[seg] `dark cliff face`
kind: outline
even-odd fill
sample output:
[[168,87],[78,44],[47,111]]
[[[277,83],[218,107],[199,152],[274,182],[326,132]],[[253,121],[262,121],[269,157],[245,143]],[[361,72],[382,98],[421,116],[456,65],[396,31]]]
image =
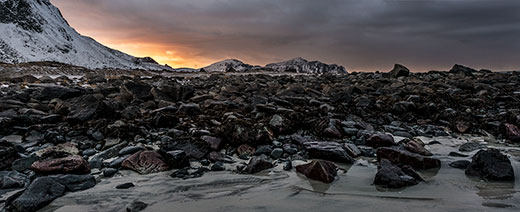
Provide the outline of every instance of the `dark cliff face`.
[[33,12],[32,7],[30,1],[35,1],[39,4],[49,4],[48,0],[8,0],[6,1],[0,1],[0,23],[13,23],[26,30],[40,33],[43,31],[42,26],[45,22],[41,16]]

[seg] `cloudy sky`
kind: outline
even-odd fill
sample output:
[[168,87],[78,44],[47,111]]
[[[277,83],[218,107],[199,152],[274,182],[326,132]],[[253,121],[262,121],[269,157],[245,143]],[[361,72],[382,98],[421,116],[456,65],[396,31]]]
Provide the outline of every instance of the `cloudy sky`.
[[109,46],[137,56],[151,56],[161,63],[166,63],[176,67],[202,67],[222,59],[237,58],[247,63],[261,65],[297,57],[344,65],[349,71],[389,71],[395,62],[404,64],[414,71],[447,70],[456,62],[477,68],[486,68],[496,70],[520,70],[520,0],[310,0],[97,0],[51,0],[62,12],[65,17],[76,30]]

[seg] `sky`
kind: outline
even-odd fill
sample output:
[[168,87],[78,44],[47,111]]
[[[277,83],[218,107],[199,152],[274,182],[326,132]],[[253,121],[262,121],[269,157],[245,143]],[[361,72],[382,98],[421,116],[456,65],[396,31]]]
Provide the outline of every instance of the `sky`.
[[220,60],[234,58],[253,65],[262,65],[298,57],[342,65],[349,71],[389,71],[395,63],[404,64],[413,71],[448,70],[455,64],[462,64],[479,69],[483,68],[495,70],[520,70],[520,0],[318,0],[129,0],[51,0],[60,10],[71,26],[84,35],[89,36],[108,46],[136,56],[150,56],[160,63],[177,68],[182,67],[200,68]]

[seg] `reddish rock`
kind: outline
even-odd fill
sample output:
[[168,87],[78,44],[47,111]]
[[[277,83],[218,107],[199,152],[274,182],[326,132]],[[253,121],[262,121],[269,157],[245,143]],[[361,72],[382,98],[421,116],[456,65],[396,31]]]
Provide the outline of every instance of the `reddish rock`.
[[135,171],[141,174],[146,174],[159,172],[168,170],[169,167],[160,154],[156,152],[152,151],[141,151],[136,153],[135,153],[123,161],[121,166]]
[[516,125],[510,124],[505,124],[505,129],[507,138],[513,142],[520,142],[520,130]]
[[433,154],[428,150],[420,143],[416,141],[412,140],[408,140],[402,143],[405,149],[411,152],[419,154],[425,156],[432,156]]
[[422,169],[439,168],[441,167],[441,163],[439,159],[428,157],[418,154],[394,147],[382,147],[377,150],[377,157],[379,162],[383,159],[387,159],[394,164],[403,165],[409,165],[416,169]]
[[90,168],[89,163],[80,156],[76,155],[72,155],[74,156],[70,156],[62,158],[54,159],[39,161],[34,162],[31,166],[30,169],[40,174],[90,174]]
[[369,146],[375,148],[384,147],[388,147],[396,145],[393,136],[387,134],[379,133],[377,134],[375,134],[369,137],[366,141],[367,146]]
[[322,160],[315,160],[310,163],[302,165],[296,166],[296,171],[303,174],[308,178],[315,180],[320,181],[327,183],[332,183],[337,175],[337,166],[333,163],[328,161]]

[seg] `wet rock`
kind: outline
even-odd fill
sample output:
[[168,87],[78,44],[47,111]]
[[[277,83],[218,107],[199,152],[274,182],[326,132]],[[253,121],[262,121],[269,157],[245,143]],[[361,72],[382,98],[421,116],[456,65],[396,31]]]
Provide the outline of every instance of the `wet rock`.
[[184,151],[180,150],[176,150],[172,151],[166,152],[161,152],[161,154],[165,160],[165,161],[168,165],[170,169],[179,169],[187,167],[190,167],[190,163],[189,159],[187,155]]
[[272,163],[267,156],[263,155],[259,155],[261,156],[254,156],[250,161],[245,171],[248,173],[252,174],[255,173],[262,171],[266,169],[269,169],[274,167]]
[[416,153],[425,156],[431,156],[433,155],[430,151],[425,148],[423,143],[413,140],[407,140],[403,142],[402,143],[405,149],[413,153]]
[[464,170],[469,166],[470,162],[471,161],[463,160],[459,160],[457,161],[452,162],[448,165],[451,167],[459,169],[463,169]]
[[328,183],[332,183],[337,175],[337,166],[333,163],[328,161],[322,160],[315,160],[310,163],[302,165],[296,166],[296,171],[305,175],[307,178]]
[[216,162],[216,163],[211,166],[211,171],[222,171],[226,170],[226,169],[223,162],[219,161]]
[[214,150],[219,150],[220,146],[221,146],[222,140],[218,138],[210,136],[201,136],[201,139],[207,143],[213,151]]
[[16,171],[0,171],[0,189],[4,189],[21,188],[25,187],[25,185],[28,185],[30,181],[29,177],[23,174]]
[[115,188],[118,189],[128,189],[136,186],[134,184],[129,182],[130,183],[124,183],[116,186]]
[[67,117],[67,120],[74,123],[83,122],[96,118],[101,117],[105,118],[109,117],[113,117],[114,111],[110,110],[110,108],[106,106],[104,102],[94,95],[85,95],[80,97],[74,98],[68,101],[69,107],[69,113]]
[[461,153],[455,152],[450,152],[448,155],[452,157],[467,157],[469,156]]
[[481,149],[481,148],[485,147],[484,145],[474,142],[463,143],[459,148],[459,151],[464,152],[471,152],[475,150]]
[[118,171],[117,169],[113,168],[105,168],[107,169],[103,169],[103,176],[106,177],[111,177],[115,175]]
[[388,160],[394,164],[403,165],[409,165],[414,168],[419,169],[441,168],[441,164],[440,160],[436,158],[428,157],[418,154],[409,152],[405,150],[394,147],[382,147],[377,150],[377,158],[379,162],[384,159]]
[[270,154],[271,157],[275,159],[281,158],[284,152],[282,148],[276,148],[272,150]]
[[292,170],[293,166],[292,163],[293,162],[289,160],[287,161],[286,161],[283,167],[284,172],[285,171],[289,171]]
[[49,176],[49,178],[53,179],[57,182],[65,186],[66,190],[72,192],[84,190],[94,187],[96,185],[96,181],[94,177],[91,175],[58,175],[54,176]]
[[347,143],[344,146],[344,148],[350,156],[354,158],[358,157],[362,155],[362,153],[359,149],[355,144]]
[[255,152],[254,151],[254,155],[259,155],[263,154],[266,155],[270,155],[270,153],[274,150],[268,145],[261,145],[263,146],[258,146]]
[[515,179],[514,171],[510,161],[508,157],[496,149],[489,149],[487,150],[481,150],[474,155],[471,162],[465,171],[466,175],[473,176],[477,176],[490,181],[514,181]]
[[7,142],[15,145],[20,144],[23,142],[23,137],[19,135],[8,135],[10,136],[5,136],[0,139],[0,142]]
[[149,205],[145,203],[140,201],[134,201],[126,206],[126,211],[129,212],[137,212],[142,211]]
[[64,195],[66,187],[55,180],[51,178],[47,177],[42,177],[34,180],[24,192],[9,205],[7,209],[8,211],[17,212],[36,211],[49,203],[55,199]]
[[353,163],[354,159],[349,155],[342,145],[334,142],[305,142],[305,147],[311,158],[321,159],[326,160],[343,163]]
[[0,142],[0,170],[3,170],[7,168],[11,167],[12,163],[17,159],[21,157],[19,155],[12,144],[4,142]]
[[386,159],[382,159],[378,167],[378,171],[374,179],[374,184],[380,186],[391,188],[400,188],[404,187],[418,184],[423,179],[410,167],[406,168],[407,172],[411,173],[411,175],[407,174],[403,169]]
[[516,142],[516,143],[520,142],[520,130],[517,126],[512,124],[507,124],[506,122],[505,127],[505,133],[508,139],[512,141],[512,142]]
[[256,149],[246,144],[242,144],[244,145],[240,145],[237,149],[237,152],[239,156],[242,155],[252,155],[256,150]]
[[31,165],[30,169],[36,172],[36,173],[49,175],[50,174],[86,174],[90,173],[90,167],[87,161],[80,156],[76,155],[70,156],[64,158],[52,159],[36,161]]
[[366,145],[375,148],[384,147],[388,147],[396,145],[393,136],[386,134],[380,133],[370,136],[366,141]]
[[124,155],[133,154],[140,151],[144,150],[144,147],[138,146],[128,146],[123,148],[119,151],[118,155],[120,156]]
[[392,78],[405,77],[409,76],[410,74],[410,70],[404,66],[399,64],[395,64],[394,68],[388,73],[388,76]]
[[19,171],[21,172],[29,169],[33,163],[39,160],[38,157],[29,157],[25,158],[22,158],[15,160],[12,164],[11,168],[14,170]]
[[135,153],[123,161],[121,165],[122,167],[133,170],[141,174],[146,174],[165,171],[168,170],[168,164],[165,163],[162,156],[158,153],[153,151],[141,151],[136,153]]
[[125,143],[121,143],[112,147],[96,154],[89,159],[89,163],[92,169],[93,168],[101,168],[104,160],[110,158],[118,156],[120,150],[127,146],[127,144]]

